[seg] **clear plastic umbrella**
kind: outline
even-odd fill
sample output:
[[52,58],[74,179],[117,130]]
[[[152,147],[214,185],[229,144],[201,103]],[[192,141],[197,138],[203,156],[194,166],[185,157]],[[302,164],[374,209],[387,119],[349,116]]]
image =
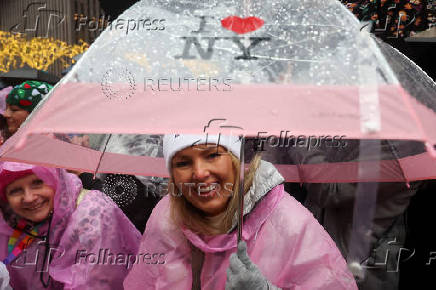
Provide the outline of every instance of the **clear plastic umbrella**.
[[[127,159],[109,154],[103,156],[97,151],[93,152],[48,140],[39,133],[79,133],[162,134],[171,131],[188,132],[202,132],[212,119],[226,119],[225,123],[242,128],[236,133],[257,137],[262,130],[262,137],[289,131],[291,136],[306,136],[306,147],[332,142],[331,137],[337,136],[346,139],[382,139],[415,140],[424,142],[429,152],[433,153],[432,145],[436,143],[435,117],[434,91],[429,80],[425,83],[416,78],[407,83],[399,82],[398,73],[402,73],[403,68],[390,66],[383,52],[350,13],[335,1],[276,1],[269,3],[251,3],[247,1],[201,1],[141,1],[125,12],[106,29],[69,74],[63,79],[35,112],[21,131],[1,152],[3,158],[18,159],[94,172],[121,172],[149,175],[166,173],[162,166],[139,166],[147,159]],[[305,181],[357,180],[356,164],[337,164],[336,170],[315,171],[319,167],[301,168],[305,173]],[[429,157],[425,154],[404,161],[405,165],[421,163],[426,166],[421,172],[405,176],[411,180],[433,177],[431,165],[424,162]],[[44,140],[52,144],[42,147],[52,149],[24,156],[24,141],[30,144]],[[302,181],[295,166],[281,167],[288,180]],[[387,180],[402,180],[404,174],[391,174],[381,171]],[[215,133],[223,129],[218,125],[207,127],[208,132]],[[244,19],[232,17],[246,13],[258,17]],[[329,136],[323,140],[308,140],[312,136]],[[61,153],[71,151],[68,157]]]
[[[436,107],[434,83],[411,62],[394,50],[372,38],[350,12],[335,0],[283,0],[263,2],[230,0],[190,1],[149,1],[143,0],[127,10],[105,30],[73,68],[37,108],[22,128],[0,149],[1,160],[21,161],[98,173],[110,172],[163,177],[167,175],[163,160],[158,155],[138,156],[109,150],[113,134],[157,134],[174,133],[235,134],[253,138],[257,146],[263,143],[276,149],[307,150],[299,159],[276,165],[287,181],[302,182],[408,181],[436,178],[435,152],[433,147],[436,142]],[[91,149],[53,138],[52,133],[72,133],[91,134]],[[374,203],[376,188],[359,189],[357,207]],[[369,221],[372,214],[370,206],[356,211],[356,229]],[[393,157],[380,160],[381,140],[387,140]],[[359,260],[368,245],[361,245],[351,260]],[[321,161],[307,157],[320,150],[325,158]],[[356,144],[349,140],[363,140]]]

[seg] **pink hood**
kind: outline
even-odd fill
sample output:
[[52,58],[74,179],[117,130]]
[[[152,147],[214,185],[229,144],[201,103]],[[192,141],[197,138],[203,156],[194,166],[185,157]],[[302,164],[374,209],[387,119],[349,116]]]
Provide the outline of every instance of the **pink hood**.
[[[314,218],[312,214],[286,192],[281,184],[284,180],[270,163],[262,162],[255,178],[254,184],[246,196],[245,203],[246,207],[243,231],[243,239],[247,242],[248,254],[267,279],[277,286],[284,289],[321,289],[326,290],[357,289],[354,279],[348,270],[345,261],[330,237]],[[201,276],[201,289],[224,289],[230,253],[236,252],[237,240],[237,233],[234,229],[227,234],[210,237],[200,236],[187,229],[181,229],[172,224],[169,215],[169,197],[165,196],[159,203],[154,210],[148,222],[140,247],[140,252],[165,253],[165,262],[161,264],[145,264],[135,265],[124,282],[125,289],[191,289],[192,284],[191,255],[190,243],[205,253]]]
[[[75,289],[121,289],[123,280],[128,272],[127,265],[120,262],[116,265],[93,263],[82,258],[78,259],[78,254],[98,254],[101,249],[107,249],[112,253],[132,254],[136,253],[141,235],[112,200],[99,191],[89,191],[78,206],[76,206],[77,198],[82,188],[82,184],[77,176],[60,169],[47,168],[10,162],[1,162],[0,167],[0,178],[3,170],[13,171],[17,172],[27,170],[31,170],[48,185],[56,190],[54,198],[54,210],[50,232],[50,244],[52,260],[47,270],[42,267],[45,250],[44,243],[37,239],[11,263],[7,266],[11,279],[10,285],[15,289],[44,289],[40,279],[40,274],[43,270],[46,281],[49,273],[53,282],[48,289]],[[1,214],[0,219],[0,259],[3,260],[8,254],[8,240],[13,231]],[[47,235],[47,226],[45,226],[38,235]]]

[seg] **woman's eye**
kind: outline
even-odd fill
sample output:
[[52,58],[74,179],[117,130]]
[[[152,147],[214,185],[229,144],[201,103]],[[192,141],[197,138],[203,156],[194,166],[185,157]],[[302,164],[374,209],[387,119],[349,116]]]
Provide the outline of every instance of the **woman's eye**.
[[43,185],[44,183],[41,179],[37,179],[37,180],[32,181],[32,186],[35,187],[39,187]]
[[181,162],[177,162],[175,163],[175,167],[182,167],[187,166],[188,162],[184,161],[179,161]]
[[213,159],[218,157],[222,154],[216,152],[211,154],[210,155],[209,153],[208,158]]
[[23,191],[22,190],[21,188],[16,188],[9,190],[6,194],[9,196],[14,196],[19,194]]

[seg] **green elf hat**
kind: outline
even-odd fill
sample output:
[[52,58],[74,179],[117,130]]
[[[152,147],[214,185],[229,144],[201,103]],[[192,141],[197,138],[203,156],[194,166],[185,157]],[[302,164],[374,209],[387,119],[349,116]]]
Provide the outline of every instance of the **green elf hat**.
[[11,90],[7,96],[6,101],[7,105],[14,105],[26,110],[30,113],[42,99],[44,95],[48,93],[53,87],[49,84],[44,82],[34,81],[26,81],[21,84],[16,86]]

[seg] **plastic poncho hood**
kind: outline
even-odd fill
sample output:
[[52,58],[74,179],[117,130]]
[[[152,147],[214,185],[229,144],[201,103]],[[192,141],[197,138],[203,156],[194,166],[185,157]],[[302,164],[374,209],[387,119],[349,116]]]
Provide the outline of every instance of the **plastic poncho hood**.
[[37,167],[30,165],[21,163],[9,162],[5,162],[0,164],[0,195],[3,200],[5,200],[5,190],[8,185],[16,180],[31,174],[35,174],[44,181],[44,183],[56,190],[57,183],[54,177],[53,172],[50,172],[50,169],[42,167]]
[[[29,247],[7,266],[11,279],[11,286],[15,289],[45,289],[40,280],[40,273],[44,272],[45,277],[50,276],[52,281],[48,289],[91,289],[119,289],[128,270],[126,263],[122,264],[94,263],[86,258],[89,254],[98,255],[102,249],[113,255],[117,253],[134,256],[140,239],[140,234],[116,205],[100,191],[89,191],[78,204],[78,198],[82,188],[80,180],[76,175],[68,173],[64,170],[9,162],[0,163],[1,169],[0,176],[6,172],[18,174],[24,171],[31,171],[40,178],[48,185],[55,189],[54,206],[49,235],[50,256],[51,262],[43,269],[43,259],[38,257],[45,252],[40,239],[35,239]],[[8,254],[8,241],[14,230],[4,218],[4,203],[0,220],[0,259],[5,259]],[[48,225],[44,225],[39,232],[40,236],[47,236]],[[36,261],[30,264],[29,260]]]
[[[310,212],[284,191],[283,178],[269,162],[261,162],[252,186],[244,199],[244,224],[242,236],[247,243],[248,254],[263,274],[273,285],[285,289],[357,289],[353,278],[335,244],[324,230],[315,220]],[[154,265],[136,264],[124,282],[124,289],[192,289],[194,248],[200,250],[204,255],[201,271],[201,289],[225,289],[226,271],[229,265],[229,257],[237,248],[237,231],[231,230],[226,234],[214,236],[206,236],[197,234],[186,228],[178,228],[169,217],[170,200],[167,195],[158,204],[148,222],[140,247],[140,252],[165,253],[165,261]]]

